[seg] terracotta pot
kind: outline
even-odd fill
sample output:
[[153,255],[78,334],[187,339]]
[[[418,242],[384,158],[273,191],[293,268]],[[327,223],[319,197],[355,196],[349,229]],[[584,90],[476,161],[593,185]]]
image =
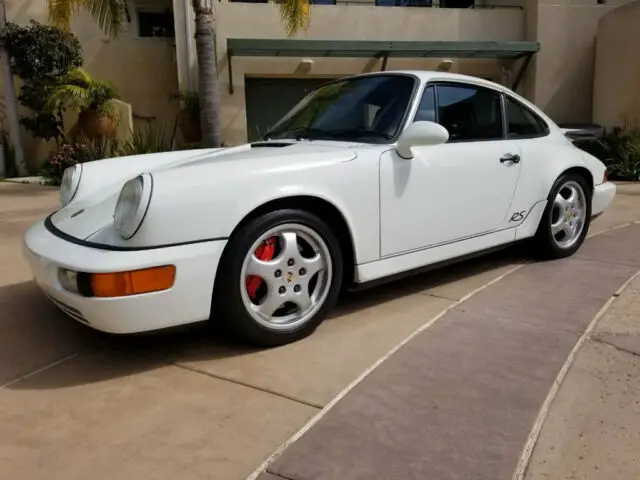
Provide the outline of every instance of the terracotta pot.
[[195,122],[191,117],[190,112],[186,109],[181,109],[178,114],[177,121],[178,127],[185,143],[187,144],[200,142],[202,138],[200,122],[198,118]]
[[118,124],[117,119],[100,114],[96,109],[90,108],[80,113],[78,119],[78,133],[80,133],[91,139],[110,138],[115,138],[117,133],[117,128]]

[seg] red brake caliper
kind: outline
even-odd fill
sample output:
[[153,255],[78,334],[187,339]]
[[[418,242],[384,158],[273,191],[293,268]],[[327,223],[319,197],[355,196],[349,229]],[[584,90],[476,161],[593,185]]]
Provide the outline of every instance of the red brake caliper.
[[[268,239],[256,249],[255,254],[256,258],[262,261],[269,261],[274,257],[276,237],[273,237]],[[254,299],[257,291],[263,280],[257,276],[248,276],[246,280],[246,287],[250,298]]]

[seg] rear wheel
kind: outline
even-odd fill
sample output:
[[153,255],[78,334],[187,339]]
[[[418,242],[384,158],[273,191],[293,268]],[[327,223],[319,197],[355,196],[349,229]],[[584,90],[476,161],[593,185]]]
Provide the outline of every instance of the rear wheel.
[[341,287],[342,273],[342,257],[339,242],[328,227],[320,218],[306,211],[288,209],[273,212],[249,222],[232,238],[218,270],[214,295],[212,316],[214,320],[220,319],[231,332],[253,343],[268,346],[281,345],[301,339],[314,332],[329,309],[334,305]]
[[591,190],[583,177],[577,174],[569,173],[561,176],[556,182],[552,188],[534,240],[539,254],[544,258],[553,259],[566,257],[572,255],[579,249],[587,235],[591,218]]

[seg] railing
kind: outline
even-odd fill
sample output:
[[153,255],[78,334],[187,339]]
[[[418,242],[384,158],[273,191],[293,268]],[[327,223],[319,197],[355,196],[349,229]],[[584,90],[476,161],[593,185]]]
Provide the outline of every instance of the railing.
[[[315,5],[336,5],[336,0],[309,0],[309,3]],[[228,0],[229,2],[236,3],[269,3],[269,0]],[[373,3],[374,0],[370,0],[370,3]]]
[[[316,5],[370,5],[390,7],[446,8],[479,9],[502,9],[507,8],[523,10],[522,5],[475,5],[472,0],[309,0],[309,3]],[[268,3],[270,0],[227,0],[233,3]]]

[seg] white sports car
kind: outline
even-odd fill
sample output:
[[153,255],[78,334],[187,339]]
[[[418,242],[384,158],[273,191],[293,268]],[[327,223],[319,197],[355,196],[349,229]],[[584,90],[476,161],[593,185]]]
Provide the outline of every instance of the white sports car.
[[535,106],[501,85],[468,76],[428,71],[399,71],[358,75],[327,83],[309,94],[259,141],[235,147],[161,153],[97,161],[66,169],[60,192],[62,208],[30,228],[24,235],[24,251],[38,284],[58,307],[75,319],[101,331],[116,333],[141,332],[210,319],[223,324],[244,339],[263,345],[278,345],[301,339],[316,329],[343,287],[362,285],[441,264],[527,239],[547,259],[572,255],[583,243],[593,216],[601,213],[612,202],[617,188],[607,180],[605,164],[573,146],[556,124]]

